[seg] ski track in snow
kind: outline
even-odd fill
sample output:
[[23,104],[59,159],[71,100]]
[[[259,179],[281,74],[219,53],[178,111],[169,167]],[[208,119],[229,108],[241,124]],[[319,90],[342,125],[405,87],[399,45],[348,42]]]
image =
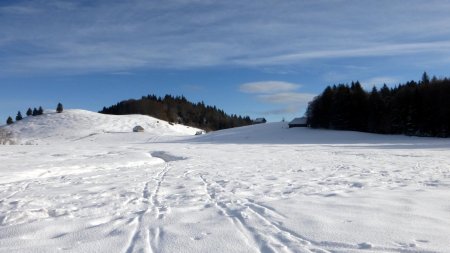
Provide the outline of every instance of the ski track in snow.
[[[447,140],[402,137],[395,143],[370,143],[372,135],[364,135],[368,144],[340,144],[333,131],[319,133],[335,142],[320,144],[279,144],[253,130],[260,128],[264,131],[297,131],[276,128],[269,125],[222,131],[187,141],[146,133],[100,132],[84,132],[69,139],[61,133],[64,143],[54,142],[55,136],[44,136],[52,145],[26,146],[0,146],[0,252],[152,252],[278,252],[295,253],[387,252],[418,253],[447,252],[450,239],[450,205],[447,200],[450,193],[450,144]],[[266,140],[262,143],[229,143],[235,133],[242,140]],[[305,132],[304,138],[316,133],[308,130],[296,130]],[[338,133],[350,138],[361,133]],[[408,143],[418,144],[418,148],[407,148]],[[123,127],[114,119],[117,128]]]
[[[243,202],[239,200],[229,201],[218,201],[219,197],[216,194],[216,188],[206,180],[204,175],[199,175],[205,185],[205,189],[212,203],[225,215],[230,218],[240,232],[251,240],[253,241],[254,247],[259,248],[259,252],[312,252],[306,246],[311,244],[310,242],[293,235],[285,230],[276,225],[263,215],[261,212],[265,212],[269,209],[253,203],[237,204]],[[234,207],[229,207],[232,203],[236,203]],[[328,252],[323,250],[320,252]]]
[[[217,209],[220,216],[226,217],[249,248],[257,252],[345,252],[362,250],[373,252],[435,252],[417,248],[413,243],[399,242],[397,247],[379,246],[366,242],[361,242],[353,244],[333,241],[313,240],[301,234],[302,228],[293,230],[282,223],[290,218],[284,213],[257,200],[277,196],[288,199],[300,193],[305,195],[331,197],[342,195],[344,189],[350,193],[368,186],[364,184],[355,184],[358,180],[351,181],[353,176],[360,177],[361,173],[353,175],[350,167],[339,164],[331,167],[326,175],[306,180],[303,185],[293,183],[289,186],[281,174],[273,173],[269,176],[262,174],[256,170],[241,170],[227,173],[210,169],[220,165],[221,161],[207,164],[205,157],[197,161],[191,157],[189,168],[185,167],[184,161],[159,163],[151,166],[120,167],[103,170],[101,174],[92,171],[80,174],[57,176],[52,176],[52,171],[46,176],[10,183],[0,184],[2,191],[1,205],[2,211],[2,226],[6,227],[54,219],[87,218],[91,220],[106,219],[97,224],[91,221],[93,227],[103,227],[109,234],[122,233],[128,230],[128,238],[124,243],[123,252],[161,252],[160,243],[166,215],[170,213],[172,205],[178,205],[166,194],[175,191],[169,188],[176,187],[175,179],[180,178],[192,185],[199,183],[203,184],[203,193],[198,192],[193,197],[203,201],[206,208],[212,205]],[[429,182],[439,182],[435,179],[428,179],[421,173],[404,178],[401,182],[396,179],[388,179],[393,189],[399,188],[394,183],[403,184],[409,181],[416,182],[428,187],[438,187]],[[52,235],[55,239],[69,237],[71,232]],[[130,183],[135,184],[133,191],[125,191],[127,187],[120,186]],[[166,178],[173,169],[177,170],[171,174],[171,184],[165,185]],[[115,191],[121,198],[111,201]],[[54,192],[52,188],[60,189],[69,193]],[[284,187],[274,186],[276,182],[283,182]],[[252,177],[257,177],[257,183],[247,180]],[[378,176],[385,177],[387,172],[382,171]],[[374,172],[366,171],[372,176],[378,175]],[[248,195],[247,191],[253,192],[254,196]],[[106,212],[100,215],[103,206]],[[448,178],[449,171],[443,171]],[[383,186],[382,182],[375,187]],[[164,195],[160,194],[165,189]]]
[[[158,198],[159,189],[164,180],[166,174],[170,168],[168,164],[166,163],[163,169],[150,181],[146,182],[142,195],[142,202],[146,207],[145,209],[139,212],[137,217],[132,222],[136,224],[125,252],[127,253],[136,252],[157,252],[157,241],[155,241],[159,236],[160,227],[152,228],[147,228],[153,212],[156,219],[164,219],[164,213],[167,209],[167,207],[162,206]],[[156,184],[153,191],[149,191],[149,184],[154,180]],[[139,246],[140,242],[145,242],[145,244],[139,248],[135,246]]]

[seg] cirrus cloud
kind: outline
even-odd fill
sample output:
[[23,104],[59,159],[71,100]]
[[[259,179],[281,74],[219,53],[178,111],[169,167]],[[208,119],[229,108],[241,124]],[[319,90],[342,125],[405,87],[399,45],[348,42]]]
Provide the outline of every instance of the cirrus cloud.
[[257,82],[253,82],[241,84],[239,87],[240,92],[251,94],[259,101],[265,104],[275,105],[279,108],[270,109],[260,113],[267,116],[273,115],[296,114],[300,113],[301,110],[306,108],[308,102],[314,98],[315,94],[307,93],[303,93],[298,91],[303,85],[282,81],[261,81]]
[[412,0],[406,5],[401,1],[382,0],[370,2],[349,0],[352,4],[344,4],[340,1],[260,1],[254,2],[238,1],[184,0],[169,0],[162,3],[154,0],[106,1],[79,1],[37,0],[33,1],[8,1],[0,4],[0,53],[4,60],[0,62],[0,74],[23,73],[79,73],[131,71],[145,69],[184,69],[225,66],[266,68],[275,68],[314,61],[331,61],[349,58],[371,58],[395,56],[401,58],[409,56],[428,55],[434,65],[444,65],[449,56],[450,38],[448,31],[450,27],[449,2],[434,0],[426,1]]
[[250,93],[266,93],[283,92],[292,91],[297,89],[301,87],[301,85],[287,82],[279,81],[262,81],[260,82],[255,82],[245,83],[240,85],[239,89],[241,92]]

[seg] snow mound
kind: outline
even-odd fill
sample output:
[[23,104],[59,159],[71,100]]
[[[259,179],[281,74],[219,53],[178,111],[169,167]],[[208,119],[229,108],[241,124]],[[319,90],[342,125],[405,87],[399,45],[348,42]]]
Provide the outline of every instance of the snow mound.
[[[110,115],[77,109],[69,109],[61,113],[57,113],[53,111],[47,111],[43,115],[31,117],[27,117],[20,121],[8,126],[4,126],[5,129],[13,133],[18,142],[24,144],[35,144],[44,142],[59,141],[72,141],[90,137],[101,134],[118,133],[131,133],[136,126],[142,126],[145,130],[145,135],[166,136],[178,136],[193,135],[201,129],[171,123],[148,116],[142,115]],[[133,133],[136,135],[143,133]]]

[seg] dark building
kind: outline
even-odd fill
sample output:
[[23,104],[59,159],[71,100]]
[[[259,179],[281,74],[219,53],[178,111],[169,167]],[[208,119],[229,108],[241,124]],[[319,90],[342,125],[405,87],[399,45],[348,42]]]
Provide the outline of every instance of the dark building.
[[301,117],[299,118],[295,118],[290,122],[289,123],[289,128],[296,127],[307,127],[307,118],[305,117]]

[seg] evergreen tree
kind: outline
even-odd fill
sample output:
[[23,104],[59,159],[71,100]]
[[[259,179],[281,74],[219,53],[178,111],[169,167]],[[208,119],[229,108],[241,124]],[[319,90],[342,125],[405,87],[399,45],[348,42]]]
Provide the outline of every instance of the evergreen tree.
[[307,111],[308,124],[314,128],[328,128],[332,129],[365,131],[377,133],[448,137],[450,136],[450,90],[450,78],[439,79],[434,77],[430,80],[426,71],[419,82],[411,81],[399,85],[394,88],[389,88],[385,84],[379,91],[374,87],[371,92],[364,91],[358,82],[347,85],[342,84],[327,88],[309,104]]
[[37,112],[38,112],[38,115],[43,115],[44,111],[42,107],[40,106]]
[[16,116],[16,121],[19,121],[23,119],[23,118],[20,111],[19,110]]
[[39,116],[38,111],[35,107],[32,112],[32,116],[37,116],[38,114]]
[[59,113],[63,112],[63,105],[60,103],[58,103],[56,110],[57,113]]
[[12,118],[11,117],[10,115],[7,119],[7,122],[6,120],[7,125],[10,125],[14,123]]
[[428,84],[430,83],[430,79],[427,73],[425,71],[422,76],[422,84]]
[[27,112],[26,113],[27,116],[32,116],[32,112],[33,113],[31,108],[28,108]]

